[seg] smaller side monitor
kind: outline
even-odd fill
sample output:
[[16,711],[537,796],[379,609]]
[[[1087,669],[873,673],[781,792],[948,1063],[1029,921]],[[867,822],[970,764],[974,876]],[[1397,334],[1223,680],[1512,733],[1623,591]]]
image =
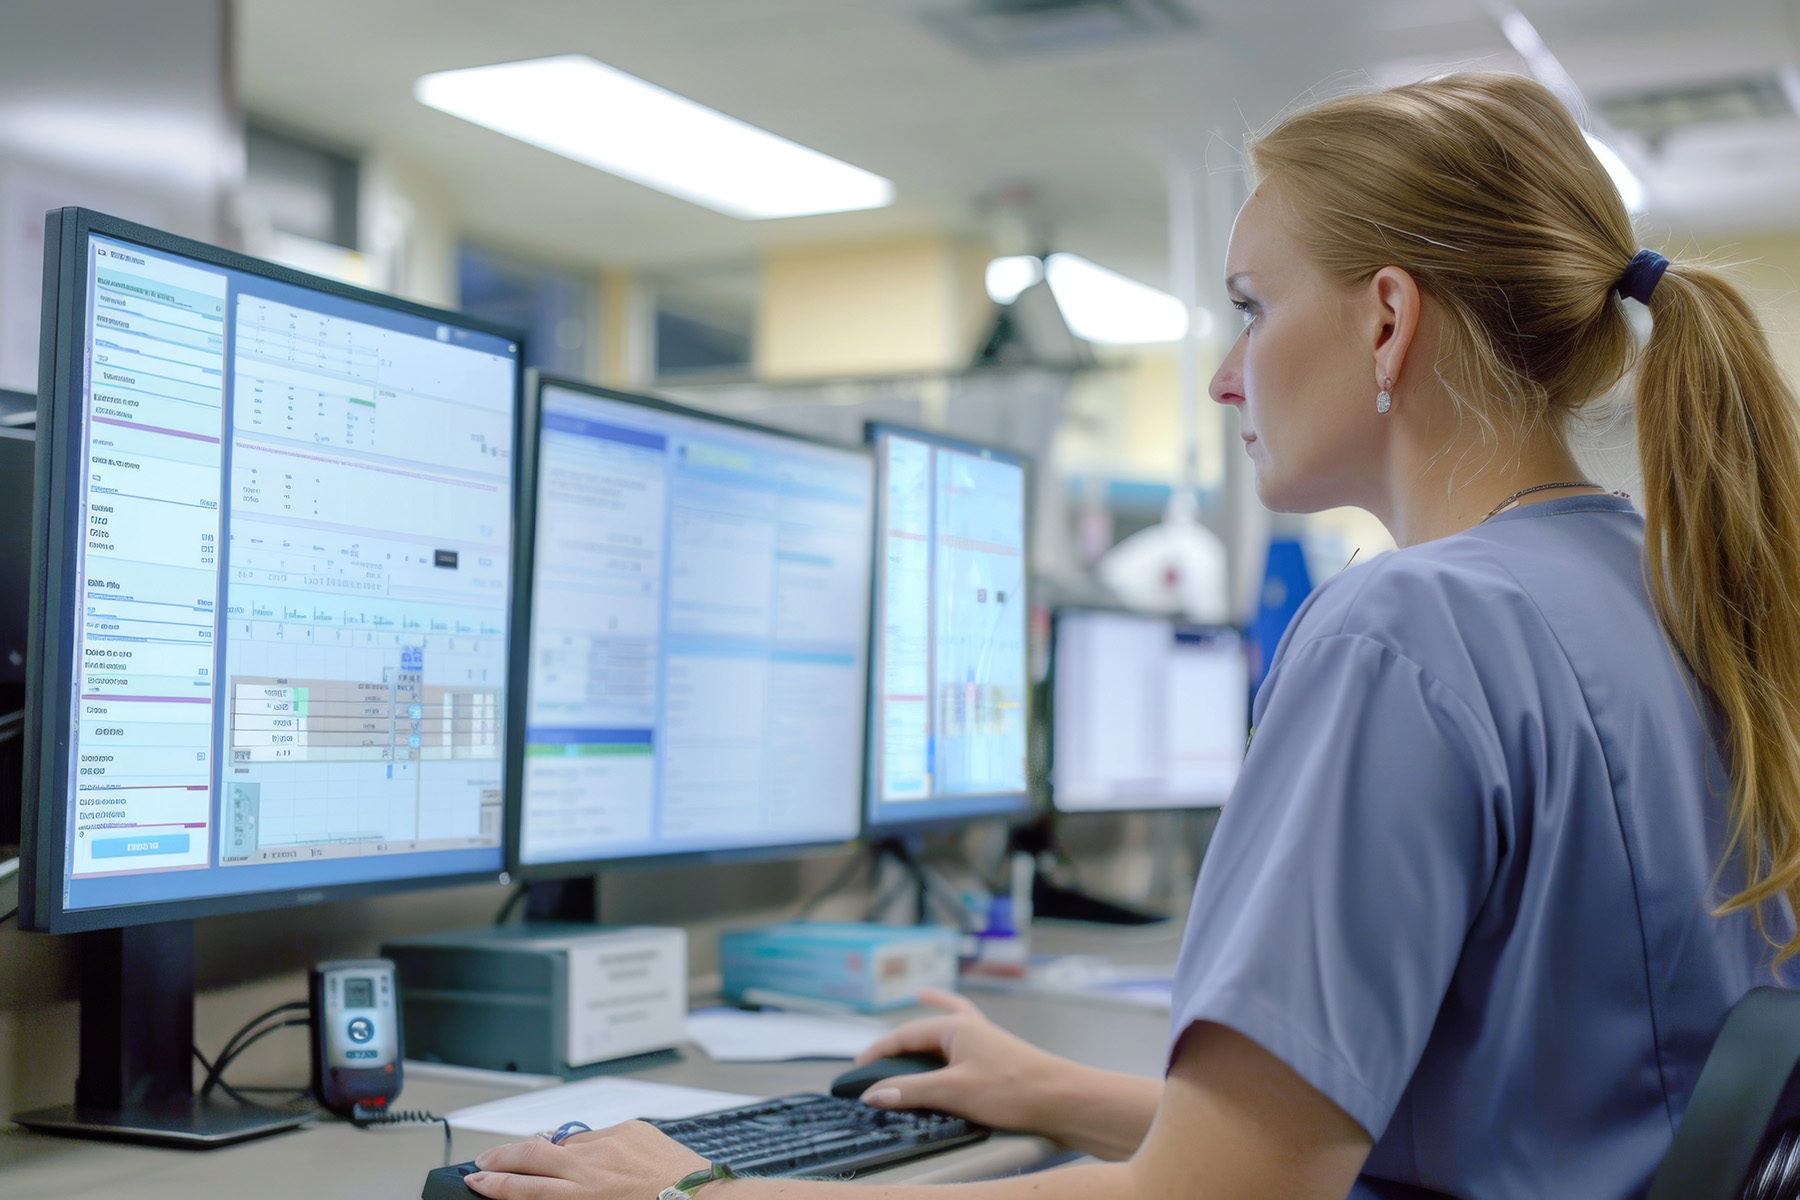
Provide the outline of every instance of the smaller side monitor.
[[870,702],[870,765],[866,823],[871,832],[895,832],[1021,812],[1030,804],[1027,777],[1027,463],[1006,451],[892,426],[869,425],[878,471],[876,579]]
[[1248,731],[1248,659],[1244,642],[1235,629],[1189,625],[1170,618],[1097,610],[1062,610],[1056,616],[1053,641],[1052,798],[1057,812],[1106,812],[1215,807],[1225,803],[1238,777]]

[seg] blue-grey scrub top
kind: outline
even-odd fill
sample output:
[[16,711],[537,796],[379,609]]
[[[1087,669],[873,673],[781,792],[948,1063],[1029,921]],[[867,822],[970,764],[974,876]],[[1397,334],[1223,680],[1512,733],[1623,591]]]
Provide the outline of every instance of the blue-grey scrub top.
[[[1727,779],[1703,704],[1660,629],[1642,578],[1643,519],[1622,498],[1595,495],[1520,506],[1464,533],[1383,555],[1324,584],[1297,614],[1254,705],[1254,739],[1203,863],[1176,980],[1171,1054],[1193,1022],[1218,1022],[1258,1042],[1344,1110],[1375,1139],[1354,1199],[1418,1196],[1417,1187],[1467,1200],[1613,1199],[1644,1194],[1729,1008],[1751,987],[1772,982],[1772,953],[1747,914],[1711,915],[1742,874],[1725,869]],[[1785,933],[1786,909],[1771,915],[1771,932]]]

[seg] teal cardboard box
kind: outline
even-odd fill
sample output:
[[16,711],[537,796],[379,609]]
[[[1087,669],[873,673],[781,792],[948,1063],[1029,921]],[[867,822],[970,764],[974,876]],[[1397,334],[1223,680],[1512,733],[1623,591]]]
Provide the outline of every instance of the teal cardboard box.
[[847,1006],[862,1011],[879,1011],[912,1005],[923,987],[953,990],[956,980],[959,935],[952,929],[920,926],[895,926],[869,923],[791,922],[725,933],[719,942],[724,995],[735,1002],[767,1000],[770,993]]

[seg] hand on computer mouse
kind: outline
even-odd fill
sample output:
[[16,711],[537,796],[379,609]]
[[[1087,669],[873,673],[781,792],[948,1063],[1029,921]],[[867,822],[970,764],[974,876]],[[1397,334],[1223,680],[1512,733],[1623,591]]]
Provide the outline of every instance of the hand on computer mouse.
[[639,1200],[656,1195],[685,1176],[707,1166],[707,1161],[645,1122],[635,1121],[591,1132],[578,1134],[558,1145],[539,1138],[495,1147],[476,1157],[479,1171],[466,1177],[463,1182],[476,1193],[499,1200],[560,1200],[571,1195],[569,1184],[583,1200]]
[[1031,1132],[1046,1131],[1054,1122],[1046,1107],[1054,1102],[1052,1084],[1078,1070],[1073,1063],[1042,1051],[994,1025],[967,998],[930,989],[921,993],[921,1001],[948,1014],[909,1022],[875,1042],[857,1060],[859,1064],[904,1054],[938,1054],[948,1061],[943,1069],[877,1081],[862,1097],[865,1103],[878,1108],[940,1110],[992,1128]]

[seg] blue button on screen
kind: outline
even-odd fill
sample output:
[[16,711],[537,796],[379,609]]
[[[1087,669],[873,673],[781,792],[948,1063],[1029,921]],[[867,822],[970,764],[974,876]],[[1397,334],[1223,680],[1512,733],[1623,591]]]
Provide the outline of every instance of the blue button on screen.
[[348,1035],[353,1042],[364,1043],[370,1040],[374,1034],[372,1022],[363,1017],[357,1017],[350,1021],[347,1028]]
[[190,844],[189,834],[163,834],[105,838],[94,840],[91,852],[93,858],[115,858],[151,855],[184,854],[188,852]]

